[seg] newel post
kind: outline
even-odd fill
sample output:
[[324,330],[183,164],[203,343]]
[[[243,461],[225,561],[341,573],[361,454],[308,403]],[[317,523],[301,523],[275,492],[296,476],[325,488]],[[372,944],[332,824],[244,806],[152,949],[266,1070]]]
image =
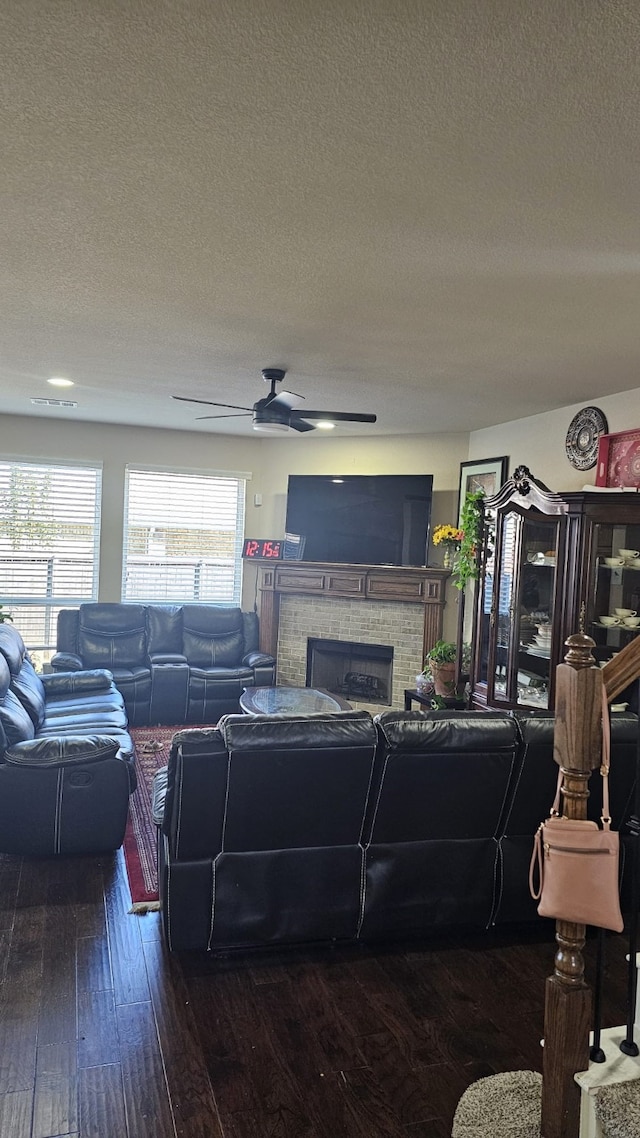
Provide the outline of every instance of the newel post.
[[[573,1076],[589,1066],[589,1033],[591,1025],[591,992],[584,979],[584,960],[585,926],[557,920],[556,925],[557,948],[554,973],[546,981],[545,998],[542,1111],[541,1138],[579,1138],[580,1093]],[[592,770],[600,764],[601,744],[602,674],[590,652],[595,641],[581,632],[568,638],[565,662],[557,667],[554,742],[554,758],[563,771],[563,813],[570,818],[585,819],[587,814],[588,782]]]

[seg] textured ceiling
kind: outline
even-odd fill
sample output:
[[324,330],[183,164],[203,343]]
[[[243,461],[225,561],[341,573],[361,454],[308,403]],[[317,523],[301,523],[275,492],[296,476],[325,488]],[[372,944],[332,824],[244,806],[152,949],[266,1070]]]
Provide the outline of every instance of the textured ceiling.
[[[638,167],[640,5],[634,0],[210,0],[4,0],[0,5],[1,99],[0,220],[0,412],[248,434],[249,419],[196,422],[204,409],[171,401],[172,393],[247,405],[266,394],[261,367],[285,366],[288,387],[305,396],[307,407],[376,412],[376,426],[339,427],[339,434],[386,434],[469,430],[639,386],[640,172]],[[76,410],[35,407],[30,398],[57,396],[44,380],[59,373],[75,380]]]

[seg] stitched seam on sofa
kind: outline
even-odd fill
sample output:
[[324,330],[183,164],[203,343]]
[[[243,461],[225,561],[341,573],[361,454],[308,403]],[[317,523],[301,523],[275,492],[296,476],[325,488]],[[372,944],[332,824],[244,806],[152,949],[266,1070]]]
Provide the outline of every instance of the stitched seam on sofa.
[[515,762],[517,757],[516,752],[512,756],[509,773],[505,786],[503,797],[499,812],[497,818],[496,827],[493,834],[494,841],[498,839],[498,832],[503,811],[508,795],[510,782],[513,772]]
[[211,865],[212,873],[211,893],[210,924],[209,936],[207,943],[207,951],[211,951],[212,947],[214,931],[215,919],[216,891],[216,878],[217,862],[221,854],[218,854],[212,861]]
[[496,845],[496,849],[494,857],[493,874],[493,880],[492,899],[488,919],[484,929],[488,929],[492,926],[495,907],[496,880],[497,864],[500,854],[499,841]]
[[[495,924],[495,920],[499,911],[502,899],[504,883],[502,837],[498,841],[495,861],[494,861],[493,884],[493,902],[488,924],[486,927],[488,928]],[[498,864],[500,867],[500,874],[498,878]],[[499,887],[496,892],[496,887],[499,879]]]
[[525,746],[517,777],[516,784],[512,795],[510,808],[507,815],[504,820],[503,833],[506,834],[507,829],[514,807],[521,780],[523,776],[524,768],[528,753],[529,747],[528,742]]
[[232,752],[229,750],[227,758],[227,769],[225,793],[225,798],[223,816],[221,830],[221,844],[220,853],[224,852],[225,846],[228,802],[229,798],[230,780]]
[[173,951],[172,937],[171,932],[172,928],[171,911],[171,884],[172,866],[170,856],[170,851],[165,847],[166,884],[165,913],[167,938],[169,949]]
[[363,844],[364,834],[364,825],[366,817],[368,800],[371,788],[374,770],[375,749],[376,749],[374,744],[371,751],[371,765],[366,795],[365,795],[362,818],[359,831],[359,844],[364,848]]
[[63,768],[59,768],[56,783],[56,796],[54,822],[54,849],[55,853],[60,853],[61,839],[61,816],[63,792]]
[[366,847],[368,849],[372,842],[380,799],[381,796],[386,774],[387,766],[389,762],[389,754],[385,758],[379,786],[378,793],[371,821],[369,840]]
[[360,884],[360,902],[359,915],[356,932],[356,937],[360,936],[362,925],[364,920],[364,916],[366,896],[366,874],[365,851],[363,846],[359,843],[361,851]]
[[176,846],[175,855],[177,859],[180,855],[180,841],[182,814],[182,795],[184,768],[182,744],[179,744],[178,756],[179,762],[179,771],[178,804],[178,813],[176,829]]

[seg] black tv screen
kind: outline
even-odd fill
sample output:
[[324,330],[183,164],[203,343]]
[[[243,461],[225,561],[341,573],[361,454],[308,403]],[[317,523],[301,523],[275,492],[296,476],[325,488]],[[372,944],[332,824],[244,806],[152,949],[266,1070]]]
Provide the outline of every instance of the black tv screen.
[[301,559],[305,561],[402,566],[426,566],[433,483],[433,475],[289,475],[286,520],[286,534],[299,534],[304,540]]

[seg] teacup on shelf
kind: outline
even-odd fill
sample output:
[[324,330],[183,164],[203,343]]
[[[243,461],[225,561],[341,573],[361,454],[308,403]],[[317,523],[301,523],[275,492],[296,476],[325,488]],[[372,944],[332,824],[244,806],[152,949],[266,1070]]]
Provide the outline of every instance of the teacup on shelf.
[[640,558],[640,551],[636,550],[626,549],[619,549],[618,552],[619,556],[623,558],[626,561],[638,558]]
[[605,557],[604,560],[605,565],[612,568],[617,568],[621,567],[625,565],[625,558],[618,556],[620,557]]
[[614,610],[615,615],[623,619],[630,617],[634,617],[637,615],[637,611],[630,608],[616,607]]
[[617,616],[611,615],[604,615],[599,618],[601,624],[608,626],[618,626],[621,622],[621,618]]
[[623,619],[623,625],[628,628],[637,628],[640,624],[640,617],[636,616],[630,616]]

